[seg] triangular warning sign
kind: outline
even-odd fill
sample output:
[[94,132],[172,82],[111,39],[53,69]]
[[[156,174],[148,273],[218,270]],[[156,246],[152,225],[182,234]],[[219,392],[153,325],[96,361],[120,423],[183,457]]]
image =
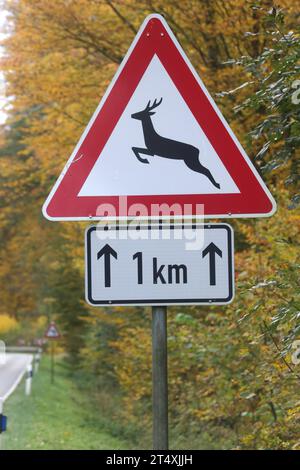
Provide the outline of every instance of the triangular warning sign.
[[202,205],[205,217],[255,217],[271,215],[276,211],[276,203],[204,86],[164,19],[159,15],[151,15],[146,18],[108,89],[44,205],[43,213],[49,220],[72,220],[99,219],[106,215],[112,218],[131,218],[139,214],[144,217],[167,216],[175,212],[179,217],[197,215]]
[[60,335],[60,334],[55,324],[55,323],[51,322],[45,334],[45,337],[49,339],[55,339],[61,336]]

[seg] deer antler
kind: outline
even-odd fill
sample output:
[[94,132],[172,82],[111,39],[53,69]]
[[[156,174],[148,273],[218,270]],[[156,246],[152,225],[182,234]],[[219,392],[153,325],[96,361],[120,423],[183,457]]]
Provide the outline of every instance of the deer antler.
[[151,106],[150,104],[150,100],[148,103],[146,108],[148,112],[149,111],[150,111],[154,109],[160,105],[163,99],[164,98],[162,98],[157,102],[156,98]]

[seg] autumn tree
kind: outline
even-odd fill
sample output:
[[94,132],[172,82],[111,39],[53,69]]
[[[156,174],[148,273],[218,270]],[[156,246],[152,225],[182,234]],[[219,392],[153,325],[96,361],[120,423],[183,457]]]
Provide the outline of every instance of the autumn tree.
[[[64,344],[74,361],[81,366],[98,394],[98,407],[104,401],[103,413],[116,409],[118,396],[121,421],[149,434],[151,414],[151,374],[150,313],[148,309],[94,309],[84,304],[83,223],[54,224],[42,218],[41,206],[115,72],[145,15],[154,11],[164,15],[240,140],[244,143],[277,199],[279,211],[271,220],[233,221],[236,233],[236,252],[237,293],[234,303],[227,307],[172,307],[169,314],[170,388],[170,415],[175,442],[180,446],[242,448],[298,448],[299,419],[298,390],[298,373],[289,356],[293,341],[298,334],[299,291],[297,269],[299,262],[299,215],[296,211],[298,174],[299,110],[291,101],[292,84],[298,70],[299,36],[295,26],[297,6],[287,0],[278,1],[285,13],[284,23],[281,11],[270,1],[253,2],[237,0],[163,0],[83,0],[44,2],[37,0],[6,0],[5,5],[10,14],[1,62],[9,101],[7,121],[1,132],[0,168],[1,313],[34,325],[42,314],[57,319],[64,334]],[[105,387],[107,395],[100,395]]]

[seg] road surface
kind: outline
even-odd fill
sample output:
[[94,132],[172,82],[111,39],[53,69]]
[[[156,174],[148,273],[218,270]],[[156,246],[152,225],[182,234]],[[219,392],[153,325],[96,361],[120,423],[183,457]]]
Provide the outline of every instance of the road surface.
[[27,366],[31,363],[33,359],[33,355],[28,354],[6,353],[6,362],[4,365],[0,365],[0,401],[4,402],[15,389],[22,378],[26,371]]

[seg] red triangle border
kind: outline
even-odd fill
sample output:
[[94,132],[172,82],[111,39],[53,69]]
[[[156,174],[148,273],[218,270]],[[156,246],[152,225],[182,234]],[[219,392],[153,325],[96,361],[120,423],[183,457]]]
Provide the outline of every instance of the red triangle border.
[[[145,21],[123,61],[106,94],[102,100],[67,164],[45,203],[43,209],[44,216],[51,220],[93,220],[103,218],[96,215],[99,204],[112,204],[116,211],[116,219],[128,219],[128,207],[137,203],[144,205],[150,217],[152,204],[189,205],[190,210],[184,215],[189,218],[196,213],[196,204],[204,204],[205,218],[244,217],[272,216],[276,209],[276,203],[234,135],[179,45],[164,19],[158,15],[150,15]],[[122,209],[118,196],[77,196],[105,145],[155,53],[158,56],[172,80],[239,189],[241,193],[227,194],[204,194],[136,196],[127,196],[127,209]]]

